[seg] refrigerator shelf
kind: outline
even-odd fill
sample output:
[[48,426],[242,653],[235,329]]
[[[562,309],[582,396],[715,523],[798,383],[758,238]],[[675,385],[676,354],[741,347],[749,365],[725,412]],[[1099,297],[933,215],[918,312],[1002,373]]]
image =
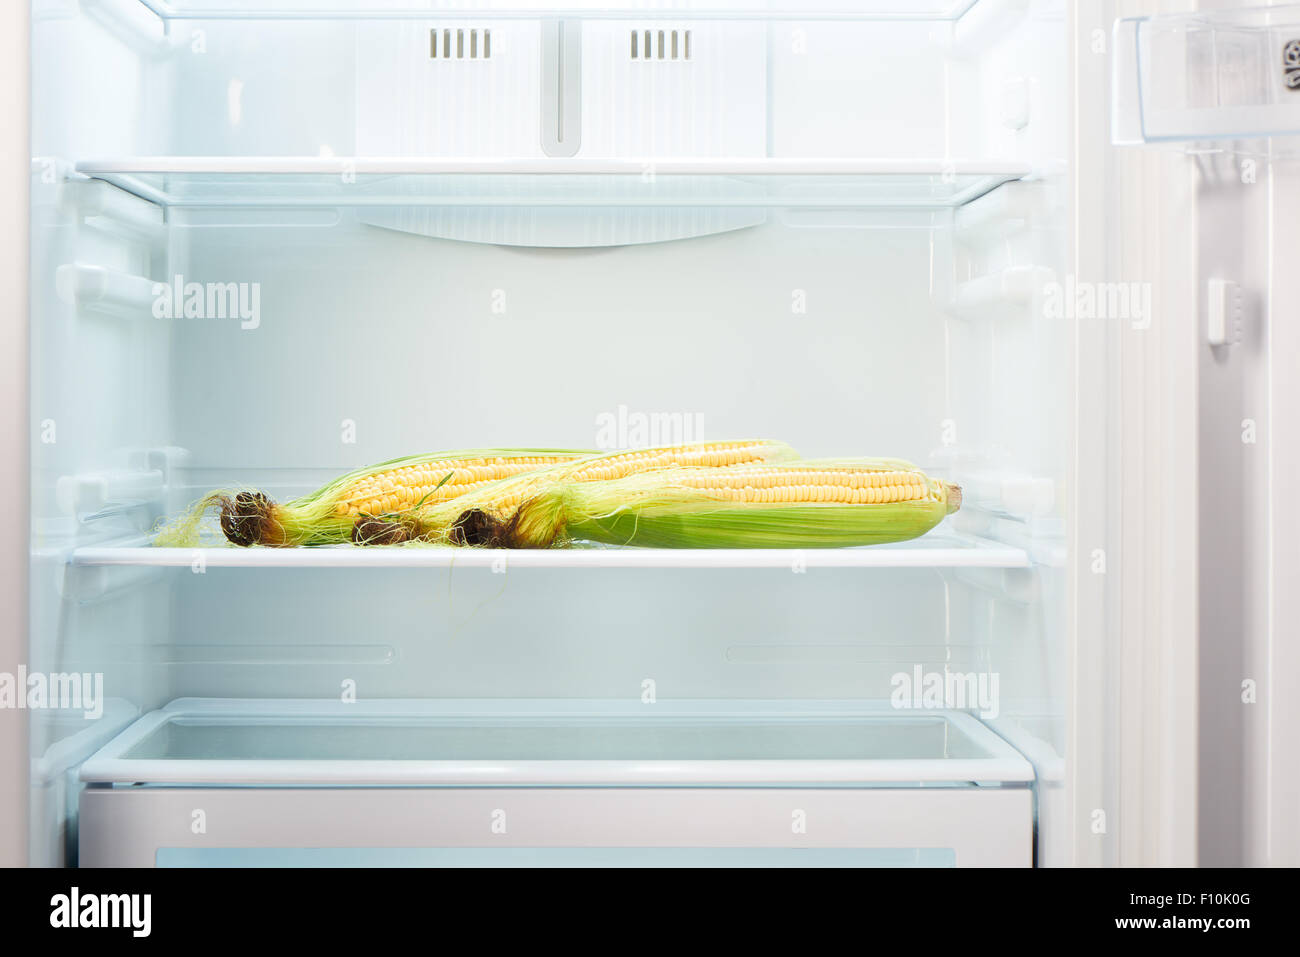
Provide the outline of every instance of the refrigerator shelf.
[[905,712],[863,702],[717,701],[663,702],[650,709],[638,701],[518,700],[379,700],[349,704],[334,700],[179,699],[135,722],[82,765],[80,779],[88,784],[364,787],[459,786],[712,786],[1029,785],[1035,777],[1027,760],[971,715],[959,711]]
[[761,158],[668,160],[502,160],[306,157],[145,157],[85,160],[74,164],[78,174],[107,182],[163,207],[360,207],[364,208],[455,207],[565,208],[580,207],[945,209],[963,206],[1005,183],[1031,176],[1032,166],[1018,161],[858,159],[817,160]]
[[1112,137],[1117,144],[1223,140],[1300,135],[1300,3],[1280,6],[1129,18],[1115,23],[1112,89]]
[[765,0],[712,0],[648,9],[642,0],[567,0],[558,4],[530,0],[512,0],[506,3],[472,3],[450,4],[442,0],[383,0],[369,5],[360,0],[157,0],[138,0],[139,4],[163,19],[394,19],[483,20],[557,18],[574,19],[701,20],[754,19],[777,20],[958,20],[980,0],[819,0],[804,7],[796,0],[770,3]]
[[541,568],[808,568],[1028,568],[1032,563],[1026,550],[972,537],[930,536],[909,542],[853,548],[793,550],[789,549],[665,549],[582,547],[542,550],[427,548],[360,548],[348,545],[285,549],[221,547],[184,548],[128,547],[82,547],[71,552],[70,565],[83,567],[112,566],[235,568],[319,568],[323,569],[483,567],[496,569]]

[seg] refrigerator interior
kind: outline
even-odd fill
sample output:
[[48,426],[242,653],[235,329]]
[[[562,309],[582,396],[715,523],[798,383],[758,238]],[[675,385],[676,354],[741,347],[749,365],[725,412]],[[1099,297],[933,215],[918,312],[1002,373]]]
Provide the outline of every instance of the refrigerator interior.
[[[360,758],[412,755],[382,721],[349,747],[325,729],[373,707],[459,727],[410,745],[450,760],[525,761],[963,759],[956,727],[971,724],[1018,763],[991,777],[1036,817],[1038,862],[1052,864],[1064,823],[1052,815],[1068,733],[1066,505],[1074,424],[1069,329],[1043,300],[1067,268],[1068,119],[1064,2],[821,2],[782,13],[739,1],[659,13],[571,3],[562,22],[517,4],[441,14],[341,2],[39,0],[33,5],[31,669],[103,676],[103,716],[33,715],[32,863],[75,863],[82,780],[117,795],[105,744],[190,701],[218,729],[249,711],[278,729],[273,738],[181,733],[153,746],[152,782],[186,785],[186,767],[230,759],[202,783],[267,783],[247,761],[325,760],[335,787],[383,784]],[[503,446],[608,448],[760,436],[786,440],[806,457],[875,455],[905,458],[964,487],[963,509],[917,542],[829,552],[660,552],[614,549],[511,553],[352,549],[153,549],[149,530],[213,488],[252,484],[282,501],[357,466],[425,450]],[[926,713],[949,729],[936,741],[907,730],[917,704],[898,690],[926,674],[975,676],[996,700]],[[858,849],[875,863],[953,863],[943,836],[902,850]],[[922,770],[900,801],[932,826],[962,817],[926,792]],[[839,771],[797,776],[812,801],[857,798],[816,790]],[[173,862],[220,862],[222,851],[172,849]],[[607,766],[568,783],[618,786]],[[767,764],[731,788],[773,783]]]

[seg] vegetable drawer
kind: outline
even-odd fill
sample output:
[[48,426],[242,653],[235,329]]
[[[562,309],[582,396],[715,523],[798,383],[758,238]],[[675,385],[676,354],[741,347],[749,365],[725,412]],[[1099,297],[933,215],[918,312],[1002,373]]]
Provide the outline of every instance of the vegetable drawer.
[[646,705],[622,702],[464,701],[366,703],[181,699],[138,720],[83,765],[80,840],[82,865],[375,864],[418,866],[491,864],[542,865],[1028,865],[1032,861],[1033,769],[1022,756],[970,715],[958,712],[900,712],[840,702],[699,702]]

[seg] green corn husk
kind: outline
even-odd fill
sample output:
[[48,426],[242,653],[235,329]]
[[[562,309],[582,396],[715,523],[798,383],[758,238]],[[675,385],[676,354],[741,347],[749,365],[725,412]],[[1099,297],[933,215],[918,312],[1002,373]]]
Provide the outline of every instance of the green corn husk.
[[[402,467],[423,465],[449,459],[552,457],[566,457],[576,460],[589,457],[594,453],[587,450],[530,449],[475,449],[421,454],[397,458],[346,473],[307,495],[277,505],[257,489],[245,488],[215,490],[197,502],[184,514],[159,528],[154,536],[154,545],[166,547],[194,547],[200,542],[200,526],[209,510],[218,510],[226,537],[238,545],[258,544],[279,547],[310,546],[345,543],[354,539],[358,517],[336,514],[339,497],[361,479]],[[401,513],[387,513],[372,517],[389,522],[405,515]]]
[[563,489],[564,533],[568,539],[613,545],[670,548],[826,548],[859,546],[904,541],[927,533],[960,506],[960,488],[929,477],[911,463],[889,459],[856,459],[790,463],[777,467],[805,471],[828,470],[907,471],[923,477],[926,498],[884,504],[811,502],[781,503],[736,502],[719,498],[716,492],[689,487],[682,480],[693,476],[692,470],[676,470],[583,488]]
[[611,545],[682,549],[692,548],[709,549],[780,548],[805,549],[861,546],[904,541],[929,533],[950,511],[947,502],[914,501],[881,505],[816,504],[782,505],[739,503],[719,507],[714,503],[664,501],[660,504],[640,507],[623,507],[607,515],[568,522],[565,529],[570,539]]

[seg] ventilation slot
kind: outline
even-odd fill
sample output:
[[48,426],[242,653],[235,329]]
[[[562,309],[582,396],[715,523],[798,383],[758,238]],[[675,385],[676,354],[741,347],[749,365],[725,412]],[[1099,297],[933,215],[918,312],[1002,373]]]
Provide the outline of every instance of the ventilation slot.
[[687,29],[657,30],[646,29],[630,31],[630,58],[634,60],[692,60],[691,30]]
[[487,29],[443,29],[433,28],[430,32],[430,58],[445,60],[479,60],[491,58],[491,31]]

